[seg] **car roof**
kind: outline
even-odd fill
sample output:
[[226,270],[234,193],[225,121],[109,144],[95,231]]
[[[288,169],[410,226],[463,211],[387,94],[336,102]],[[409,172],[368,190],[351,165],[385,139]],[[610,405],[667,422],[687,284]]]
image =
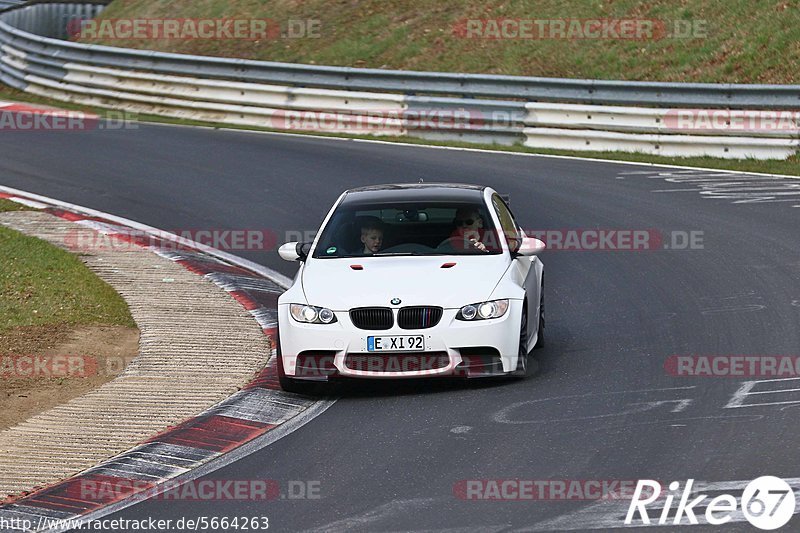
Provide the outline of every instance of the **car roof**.
[[404,183],[390,184],[374,185],[351,189],[346,192],[342,204],[379,202],[437,201],[474,203],[483,201],[483,192],[487,187],[477,185],[446,183]]

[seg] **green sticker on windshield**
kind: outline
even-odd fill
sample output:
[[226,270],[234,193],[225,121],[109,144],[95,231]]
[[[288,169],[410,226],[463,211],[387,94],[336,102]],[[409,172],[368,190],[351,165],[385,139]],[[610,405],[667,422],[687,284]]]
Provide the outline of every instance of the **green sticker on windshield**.
[[337,248],[335,247],[330,247],[326,250],[327,254],[332,254],[336,252],[337,250]]

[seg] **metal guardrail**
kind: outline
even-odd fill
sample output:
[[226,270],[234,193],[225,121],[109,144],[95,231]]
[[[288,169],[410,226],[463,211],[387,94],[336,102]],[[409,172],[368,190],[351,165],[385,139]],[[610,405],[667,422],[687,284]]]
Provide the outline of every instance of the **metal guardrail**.
[[38,36],[64,40],[69,38],[70,21],[84,20],[96,17],[106,6],[111,0],[66,0],[56,3],[40,0],[29,0],[24,2],[17,2],[15,8],[4,12],[0,19],[6,22],[15,28],[24,32]]
[[577,105],[573,104],[527,103],[525,107],[528,113],[525,122],[525,126],[606,131],[626,133],[644,133],[674,135],[687,134],[717,136],[721,135],[776,138],[800,136],[800,112],[791,112],[768,110],[665,109],[659,108]]
[[[82,6],[90,11],[97,5],[77,4],[36,4],[4,14],[3,20],[11,26],[36,35],[17,36],[22,50],[33,51],[55,46],[60,48],[59,56],[70,61],[84,61],[90,56],[94,65],[116,67],[124,66],[168,74],[191,75],[249,82],[340,89],[487,98],[511,98],[532,101],[572,102],[590,104],[620,104],[674,107],[691,106],[771,109],[800,109],[800,85],[764,85],[642,82],[485,75],[337,67],[219,58],[181,54],[154,53],[150,51],[71,43],[53,43],[51,39],[35,39],[37,35],[64,38],[68,16],[92,16],[87,12],[75,12],[76,6]],[[62,26],[60,31],[52,31],[53,19]]]
[[17,6],[22,4],[26,0],[0,0],[0,10],[1,10]]
[[[185,55],[85,44],[64,40],[70,20],[92,18],[102,10],[102,4],[73,2],[33,4],[0,13],[0,80],[19,89],[57,99],[145,113],[262,127],[414,136],[426,138],[509,144],[524,143],[528,146],[579,149],[617,149],[665,153],[664,146],[672,146],[677,155],[712,154],[727,157],[785,157],[797,151],[798,131],[782,131],[767,135],[738,131],[687,133],[670,129],[662,119],[669,107],[760,109],[800,109],[800,86],[659,83],[561,79],[332,67]],[[612,107],[604,104],[650,105],[650,109]],[[305,112],[313,113],[316,123],[309,123]]]

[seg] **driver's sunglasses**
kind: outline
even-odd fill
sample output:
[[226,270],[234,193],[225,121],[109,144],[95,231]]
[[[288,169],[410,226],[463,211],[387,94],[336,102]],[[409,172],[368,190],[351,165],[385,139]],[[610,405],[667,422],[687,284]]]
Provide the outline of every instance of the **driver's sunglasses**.
[[474,219],[469,218],[471,219],[463,219],[457,220],[455,221],[457,226],[463,226],[468,225],[466,226],[473,225],[478,220]]

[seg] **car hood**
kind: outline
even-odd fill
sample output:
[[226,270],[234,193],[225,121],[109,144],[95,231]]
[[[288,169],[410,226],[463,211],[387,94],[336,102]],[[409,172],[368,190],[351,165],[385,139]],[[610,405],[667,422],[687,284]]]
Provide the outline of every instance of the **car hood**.
[[[309,304],[327,307],[336,311],[345,311],[355,307],[376,306],[392,307],[391,300],[398,297],[402,302],[396,306],[433,305],[448,308],[457,308],[467,304],[487,300],[509,266],[509,261],[503,254],[476,256],[390,257],[365,257],[309,260],[304,266],[302,276],[302,287]],[[451,268],[441,268],[445,263],[456,263]],[[363,270],[354,270],[351,265],[360,265]]]

